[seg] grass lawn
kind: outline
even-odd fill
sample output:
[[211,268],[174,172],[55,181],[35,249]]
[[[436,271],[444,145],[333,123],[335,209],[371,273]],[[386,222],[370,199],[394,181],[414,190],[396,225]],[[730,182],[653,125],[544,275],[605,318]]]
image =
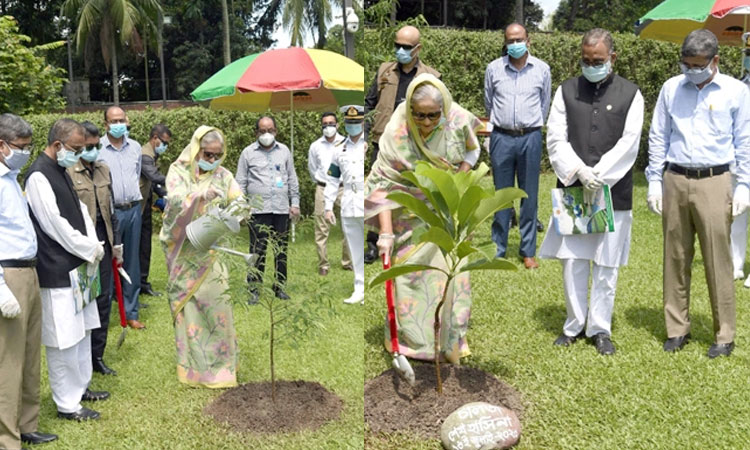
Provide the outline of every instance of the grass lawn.
[[[712,319],[701,256],[697,250],[693,267],[692,302],[692,340],[680,353],[668,354],[661,349],[666,336],[662,306],[662,235],[660,218],[646,209],[646,180],[640,172],[635,178],[633,230],[629,264],[620,271],[613,321],[613,341],[618,349],[615,355],[603,358],[587,341],[581,341],[568,348],[556,348],[552,343],[561,330],[566,316],[560,262],[542,259],[539,270],[472,274],[473,308],[468,340],[472,353],[463,363],[492,373],[519,390],[526,405],[519,448],[576,448],[599,449],[645,448],[748,448],[750,437],[750,350],[750,330],[746,323],[750,312],[750,289],[742,288],[742,281],[735,282],[737,297],[737,347],[731,357],[708,360],[706,352],[713,341]],[[365,379],[371,379],[390,367],[390,359],[383,347],[385,300],[382,286],[367,293],[365,320]],[[437,440],[423,440],[403,435],[379,435],[367,440],[369,449],[442,449]],[[545,174],[541,178],[539,215],[546,227],[551,208],[548,191],[554,186],[555,175]],[[517,255],[519,239],[516,227],[511,232],[508,256],[520,265]],[[368,265],[367,279],[381,269]],[[544,237],[539,234],[538,246]]]
[[[340,418],[315,431],[266,436],[232,432],[202,414],[203,407],[224,391],[186,387],[176,380],[174,335],[167,298],[140,297],[151,306],[141,312],[141,319],[148,327],[143,331],[130,330],[123,346],[116,350],[116,342],[121,330],[115,303],[111,319],[108,345],[104,361],[118,372],[117,377],[93,376],[92,389],[111,391],[111,400],[86,405],[101,412],[101,420],[81,424],[57,419],[44,363],[42,369],[42,406],[39,430],[59,434],[60,440],[43,446],[44,450],[69,449],[230,449],[239,448],[272,449],[355,449],[363,447],[363,408],[362,307],[344,305],[341,301],[352,293],[353,274],[340,269],[341,233],[337,231],[332,234],[329,247],[332,269],[327,278],[337,315],[324,321],[326,330],[305,340],[296,351],[285,343],[275,348],[276,377],[280,379],[317,381],[343,399],[344,407]],[[233,311],[239,346],[238,382],[242,383],[270,380],[268,356],[268,340],[263,337],[268,321],[266,310],[259,306],[250,308],[237,305]],[[320,303],[321,298],[305,297],[311,285],[321,282],[317,272],[317,257],[311,231],[300,233],[299,226],[297,243],[290,244],[288,293],[295,299]],[[155,238],[150,279],[155,289],[164,293],[166,281],[164,256]],[[234,270],[231,275],[232,292],[238,299],[245,299],[244,271]]]

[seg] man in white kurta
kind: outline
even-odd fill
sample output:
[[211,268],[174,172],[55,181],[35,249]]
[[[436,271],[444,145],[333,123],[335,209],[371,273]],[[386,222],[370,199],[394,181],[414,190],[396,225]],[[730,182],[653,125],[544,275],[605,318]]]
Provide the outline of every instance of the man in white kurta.
[[[733,275],[735,280],[745,278],[744,268],[747,245],[747,238],[748,216],[749,213],[746,211],[741,214],[733,218],[731,229],[731,244],[733,268]],[[741,81],[750,88],[750,55],[743,55],[743,66],[745,74]],[[744,284],[745,287],[750,287],[750,277],[749,275]],[[733,170],[733,179],[736,185],[736,177]]]
[[[68,287],[41,288],[42,310],[42,343],[46,348],[49,380],[53,399],[57,406],[59,417],[78,421],[99,418],[98,412],[82,407],[81,400],[103,399],[109,396],[101,392],[91,392],[87,390],[92,374],[90,330],[100,326],[96,301],[88,301],[79,287],[78,267],[66,273],[69,280]],[[26,181],[27,198],[39,239],[40,231],[45,234],[44,239],[50,239],[60,245],[63,251],[85,262],[89,274],[95,272],[104,253],[103,246],[97,239],[95,229],[85,206],[73,192],[73,198],[77,201],[85,226],[85,235],[75,228],[65,217],[70,215],[60,210],[57,196],[63,195],[70,199],[69,193],[59,189],[66,186],[65,178],[50,179],[43,170],[34,170],[38,162],[44,163],[47,173],[54,174],[54,161],[63,168],[78,161],[75,154],[83,150],[85,141],[82,126],[69,119],[62,119],[53,125],[48,145],[38,159],[49,159],[33,163]],[[44,256],[40,250],[40,265]],[[60,177],[67,177],[63,169]]]
[[331,163],[327,173],[327,183],[324,191],[325,199],[325,217],[330,223],[335,224],[335,216],[333,212],[333,206],[339,191],[339,187],[343,182],[343,192],[341,200],[341,220],[346,242],[348,243],[354,270],[354,293],[343,302],[349,304],[364,303],[364,166],[365,144],[363,133],[364,107],[352,105],[342,108],[345,120],[345,126],[348,136],[345,142],[337,147],[331,159]]
[[[611,35],[603,29],[593,29],[584,36],[582,44],[582,66],[583,76],[567,80],[558,88],[555,94],[548,122],[547,145],[551,164],[559,180],[558,186],[582,185],[585,193],[594,194],[604,184],[611,186],[614,206],[614,232],[578,235],[560,235],[551,222],[540,250],[540,257],[561,259],[567,314],[563,329],[555,344],[567,346],[584,335],[591,338],[599,353],[607,355],[614,353],[615,349],[611,341],[611,322],[619,266],[626,264],[628,259],[632,219],[632,168],[637,156],[643,118],[643,99],[638,87],[612,72],[612,65],[616,59]],[[590,296],[588,290],[590,275],[592,282]]]

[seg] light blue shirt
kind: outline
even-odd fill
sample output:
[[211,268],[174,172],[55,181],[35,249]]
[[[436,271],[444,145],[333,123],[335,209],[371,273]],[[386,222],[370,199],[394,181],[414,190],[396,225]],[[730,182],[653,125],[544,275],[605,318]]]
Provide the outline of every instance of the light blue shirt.
[[486,112],[493,126],[508,129],[518,129],[543,126],[549,111],[551,96],[551,79],[549,66],[543,61],[529,54],[525,65],[520,71],[511,64],[507,55],[492,61],[487,67],[485,77],[484,100]]
[[256,141],[244,149],[239,157],[237,172],[235,178],[240,187],[245,195],[250,196],[259,195],[263,201],[262,209],[254,209],[252,213],[267,214],[288,214],[290,209],[290,201],[292,207],[299,207],[299,186],[292,155],[287,146],[276,141],[271,148],[266,150]]
[[649,136],[649,164],[645,172],[649,183],[649,195],[661,195],[662,174],[667,162],[690,168],[703,168],[726,164],[736,165],[737,185],[750,186],[750,91],[743,82],[717,72],[712,81],[700,90],[682,74],[666,81],[662,87],[654,111]]
[[105,135],[100,141],[102,147],[97,161],[104,161],[109,167],[112,180],[112,188],[115,204],[120,204],[143,200],[140,190],[139,180],[141,173],[141,147],[139,143],[131,139],[124,139],[121,149],[116,149],[109,141],[109,136]]
[[[2,202],[0,209],[0,260],[15,259],[30,259],[36,256],[37,250],[37,243],[36,234],[29,215],[29,208],[17,180],[18,170],[11,171],[4,163],[0,163],[0,198]],[[4,283],[2,266],[0,268],[0,283]]]

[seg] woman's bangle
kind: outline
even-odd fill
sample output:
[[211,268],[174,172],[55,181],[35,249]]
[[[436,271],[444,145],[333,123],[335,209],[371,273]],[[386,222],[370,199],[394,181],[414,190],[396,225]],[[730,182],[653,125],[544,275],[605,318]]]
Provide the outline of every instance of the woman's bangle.
[[380,236],[378,237],[382,238],[391,239],[395,239],[395,235],[391,233],[382,233],[378,235]]

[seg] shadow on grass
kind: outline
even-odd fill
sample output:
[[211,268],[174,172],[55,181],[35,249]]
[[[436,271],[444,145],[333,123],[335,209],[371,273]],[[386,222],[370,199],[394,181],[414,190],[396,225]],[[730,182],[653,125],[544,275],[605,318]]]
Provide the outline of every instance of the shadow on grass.
[[[664,321],[664,312],[662,307],[645,307],[641,306],[628,308],[625,312],[626,319],[632,327],[646,330],[659,341],[663,341],[667,339],[667,334]],[[708,344],[713,343],[713,322],[711,318],[704,314],[690,314],[691,322],[691,340]]]
[[515,377],[515,373],[511,370],[510,366],[505,365],[498,359],[488,359],[485,357],[478,357],[473,355],[461,361],[466,363],[468,366],[488,372],[503,380],[509,380]]
[[533,317],[538,322],[541,327],[541,329],[555,335],[559,334],[561,331],[566,318],[566,312],[564,303],[557,305],[545,305],[534,310]]

